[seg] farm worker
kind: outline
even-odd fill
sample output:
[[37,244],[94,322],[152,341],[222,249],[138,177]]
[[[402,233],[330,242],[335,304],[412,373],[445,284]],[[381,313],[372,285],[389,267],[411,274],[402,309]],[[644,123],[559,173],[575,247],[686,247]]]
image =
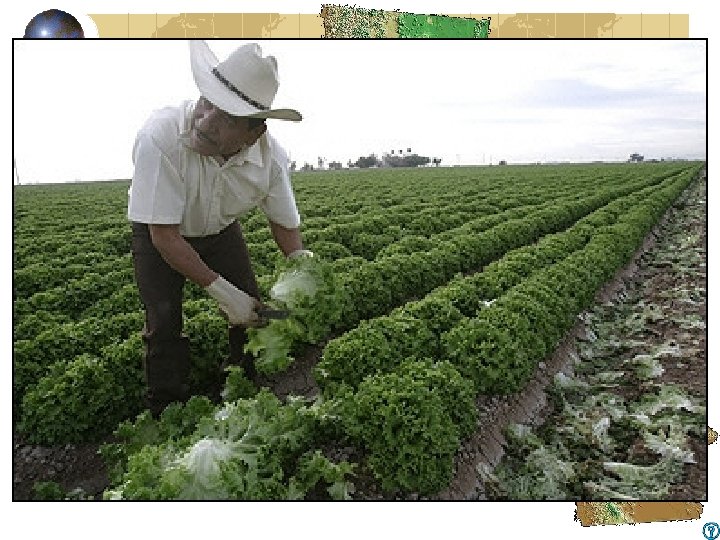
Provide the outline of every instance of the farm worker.
[[266,119],[301,121],[301,115],[296,110],[272,108],[279,83],[276,58],[262,55],[261,47],[253,43],[242,45],[220,63],[204,41],[190,41],[191,72],[201,95],[198,99],[155,111],[138,132],[133,149],[134,173],[129,191],[128,218],[132,223],[132,252],[136,282],[145,309],[144,342],[144,370],[147,387],[146,404],[156,416],[172,401],[185,401],[189,396],[190,357],[188,339],[182,333],[182,291],[186,278],[200,285],[216,300],[229,321],[230,364],[240,365],[251,379],[255,377],[253,358],[242,351],[246,341],[246,328],[258,323],[259,292],[238,218],[257,206],[266,214],[274,241],[287,258],[313,255],[304,249],[299,230],[300,219],[289,177],[288,155],[267,130]]

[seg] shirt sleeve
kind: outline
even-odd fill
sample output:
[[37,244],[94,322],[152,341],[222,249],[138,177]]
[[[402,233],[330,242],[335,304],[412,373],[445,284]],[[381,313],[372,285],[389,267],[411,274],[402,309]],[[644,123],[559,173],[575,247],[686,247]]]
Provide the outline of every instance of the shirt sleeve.
[[258,205],[270,220],[284,227],[292,229],[299,227],[300,223],[300,218],[290,180],[287,160],[272,161],[270,180],[270,189],[267,196],[258,203]]
[[133,153],[134,172],[129,192],[128,215],[128,220],[150,224],[181,224],[185,206],[185,188],[184,183],[176,167],[158,144],[150,132],[143,130],[138,135],[134,144]]

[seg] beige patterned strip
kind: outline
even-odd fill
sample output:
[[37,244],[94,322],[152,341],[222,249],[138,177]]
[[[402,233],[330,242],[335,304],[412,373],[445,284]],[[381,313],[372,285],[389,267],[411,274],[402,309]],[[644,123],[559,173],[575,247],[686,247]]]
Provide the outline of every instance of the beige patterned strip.
[[628,524],[673,521],[696,520],[700,518],[704,509],[700,503],[650,502],[619,502],[615,503],[607,502],[588,502],[586,503],[576,503],[576,520],[580,522],[582,526]]
[[[281,38],[318,38],[324,35],[323,18],[317,14],[241,13],[183,13],[179,14],[90,14],[98,29],[99,38],[249,38],[258,39]],[[518,13],[513,14],[448,14],[449,16],[482,19],[491,18],[489,38],[689,38],[689,14],[539,13]]]

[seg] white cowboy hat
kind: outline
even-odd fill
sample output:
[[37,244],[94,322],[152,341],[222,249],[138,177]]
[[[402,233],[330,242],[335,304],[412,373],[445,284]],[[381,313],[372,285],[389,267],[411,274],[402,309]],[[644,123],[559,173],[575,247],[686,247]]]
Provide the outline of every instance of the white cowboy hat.
[[255,43],[249,43],[238,48],[223,62],[219,62],[204,40],[189,40],[190,53],[193,76],[200,93],[217,107],[231,115],[261,118],[270,118],[297,121],[303,120],[301,114],[294,109],[272,109],[272,103],[279,87],[276,58],[272,56],[263,57],[260,46]]

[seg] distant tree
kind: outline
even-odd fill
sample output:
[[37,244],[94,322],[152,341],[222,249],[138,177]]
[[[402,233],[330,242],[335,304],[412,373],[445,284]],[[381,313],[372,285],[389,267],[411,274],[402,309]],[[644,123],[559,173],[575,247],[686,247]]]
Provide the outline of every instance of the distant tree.
[[507,165],[507,161],[505,160],[500,160],[498,164],[501,165]]
[[392,167],[403,167],[403,159],[400,155],[395,155],[393,150],[390,154],[384,153],[382,161],[383,166]]
[[419,166],[424,165],[430,162],[430,158],[429,157],[414,155],[406,155],[403,159],[403,166],[410,167],[415,167]]
[[375,154],[371,154],[370,156],[364,157],[366,156],[361,157],[355,162],[355,166],[361,168],[366,168],[379,165],[379,162]]
[[318,168],[321,169],[322,169],[325,161],[324,160],[322,157],[318,157]]
[[296,161],[292,161],[290,166],[290,170],[293,171],[295,171],[297,167]]
[[431,159],[429,157],[412,154],[401,155],[401,149],[397,155],[385,153],[382,160],[383,166],[396,167],[416,167],[430,163]]
[[302,167],[301,170],[304,171],[311,171],[314,169],[312,165],[306,162]]
[[333,161],[328,164],[328,167],[333,170],[338,170],[342,169],[342,165],[340,162],[336,161]]
[[644,156],[641,155],[637,153],[634,153],[630,155],[629,162],[641,162],[644,160]]

